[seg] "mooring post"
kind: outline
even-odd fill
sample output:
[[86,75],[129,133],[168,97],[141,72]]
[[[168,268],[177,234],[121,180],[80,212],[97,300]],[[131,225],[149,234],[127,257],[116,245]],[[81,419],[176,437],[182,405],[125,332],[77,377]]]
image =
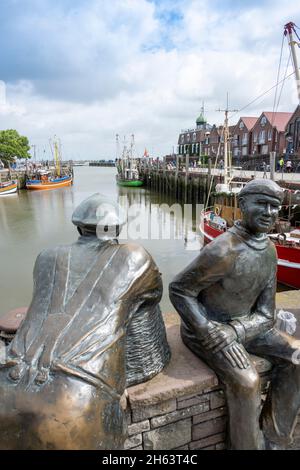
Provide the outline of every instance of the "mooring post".
[[179,154],[177,154],[176,157],[176,162],[175,179],[175,183],[174,187],[175,191],[175,197],[177,196],[178,192],[178,181],[179,165]]
[[189,154],[186,154],[185,163],[185,191],[184,202],[187,203],[188,186],[189,168]]

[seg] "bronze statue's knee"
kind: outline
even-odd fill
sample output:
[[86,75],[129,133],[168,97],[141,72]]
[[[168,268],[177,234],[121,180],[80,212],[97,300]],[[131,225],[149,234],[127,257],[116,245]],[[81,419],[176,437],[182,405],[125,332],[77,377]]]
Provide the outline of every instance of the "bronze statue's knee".
[[239,374],[233,382],[233,387],[240,395],[241,393],[246,396],[252,395],[256,395],[259,392],[260,388],[260,379],[259,375],[256,371],[256,370],[252,368],[246,371],[245,371],[241,374]]

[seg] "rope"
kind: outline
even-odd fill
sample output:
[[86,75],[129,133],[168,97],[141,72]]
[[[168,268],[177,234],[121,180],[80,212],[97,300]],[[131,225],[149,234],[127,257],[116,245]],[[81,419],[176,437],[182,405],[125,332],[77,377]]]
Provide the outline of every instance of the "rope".
[[[277,113],[278,108],[281,98],[283,89],[285,82],[284,80],[282,83],[282,84],[278,100],[275,113]],[[289,56],[287,63],[285,72],[284,79],[286,78],[288,68],[290,63],[291,57],[291,50]]]
[[277,74],[277,85],[275,89],[275,94],[274,98],[272,114],[271,125],[273,126],[275,115],[275,111],[277,96],[278,89],[278,85],[280,74],[282,60],[283,52],[283,48],[285,35],[283,33],[281,47],[280,57]]
[[269,89],[268,90],[257,97],[245,106],[237,111],[236,111],[231,115],[229,116],[229,120],[230,119],[238,113],[240,113],[251,105],[258,100],[264,96],[271,91],[280,84],[295,74],[295,71],[293,71],[284,79],[274,85]]

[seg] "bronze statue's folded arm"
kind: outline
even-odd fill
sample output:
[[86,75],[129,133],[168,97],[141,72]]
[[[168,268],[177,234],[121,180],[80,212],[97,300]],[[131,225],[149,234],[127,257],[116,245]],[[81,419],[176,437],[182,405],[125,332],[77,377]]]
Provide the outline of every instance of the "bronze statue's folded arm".
[[237,334],[239,342],[243,343],[251,340],[260,334],[269,330],[274,326],[275,318],[275,297],[277,281],[275,273],[270,280],[260,295],[255,306],[253,315],[252,313],[249,319],[237,319],[230,322]]

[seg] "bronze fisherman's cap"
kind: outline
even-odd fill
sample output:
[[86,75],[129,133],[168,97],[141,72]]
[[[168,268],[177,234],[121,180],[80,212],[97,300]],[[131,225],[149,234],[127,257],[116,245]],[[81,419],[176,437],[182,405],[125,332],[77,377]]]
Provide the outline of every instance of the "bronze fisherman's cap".
[[95,227],[102,227],[106,226],[110,227],[123,226],[126,222],[126,218],[124,212],[118,203],[99,193],[97,193],[86,199],[76,208],[73,214],[72,219],[73,224],[80,227],[90,228]]
[[250,194],[258,194],[267,195],[275,198],[282,202],[284,194],[283,190],[278,184],[271,180],[263,179],[254,179],[247,183],[239,193],[238,197],[239,199]]

